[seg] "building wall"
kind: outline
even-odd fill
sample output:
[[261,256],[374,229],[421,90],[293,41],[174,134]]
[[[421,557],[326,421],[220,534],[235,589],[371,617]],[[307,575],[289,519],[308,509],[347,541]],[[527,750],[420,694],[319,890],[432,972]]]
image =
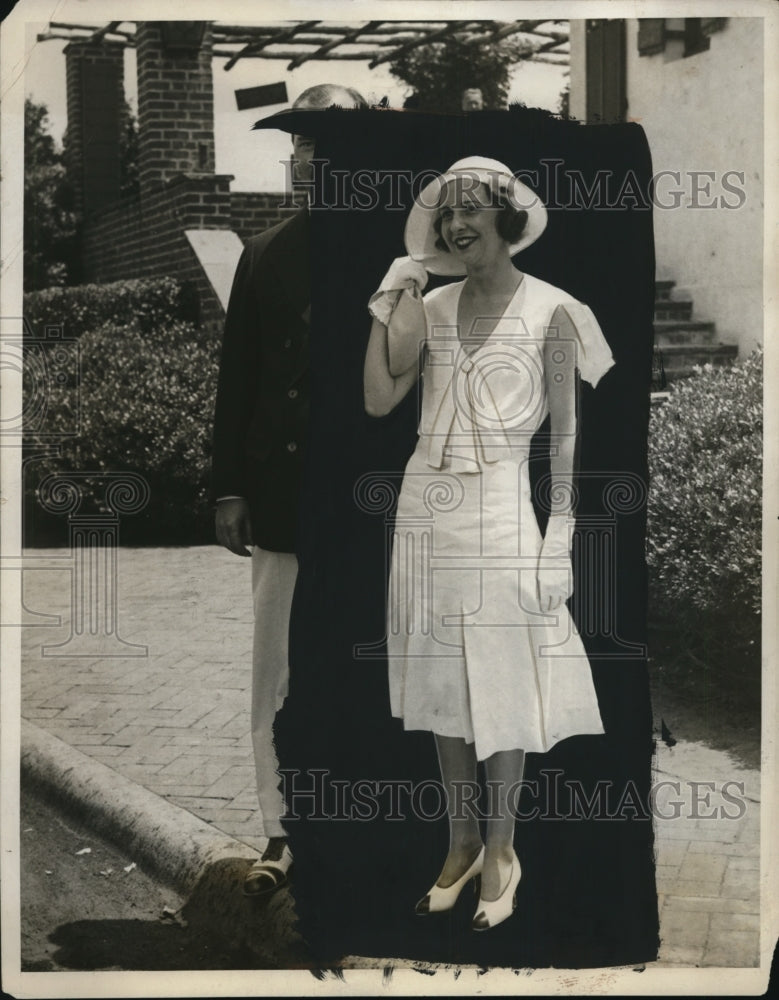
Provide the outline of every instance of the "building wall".
[[227,178],[211,177],[194,178],[181,175],[140,199],[121,203],[87,219],[84,235],[84,255],[88,281],[102,282],[157,274],[169,264],[175,270],[181,266],[180,247],[188,246],[182,231],[186,228],[230,228],[230,198]]
[[570,87],[569,114],[573,118],[583,122],[586,118],[586,22],[582,19],[573,19],[569,21],[570,41]]
[[[697,318],[716,321],[718,339],[725,343],[737,343],[743,355],[762,340],[763,85],[762,20],[755,18],[728,18],[723,30],[712,35],[708,52],[668,61],[668,52],[639,56],[637,45],[638,21],[627,21],[627,67],[628,117],[641,123],[649,140],[655,176],[663,169],[682,172],[681,186],[669,177],[657,180],[656,198],[673,204],[672,190],[681,188],[684,192],[681,208],[655,208],[654,218],[658,277],[677,280],[677,294],[689,292]],[[696,195],[691,171],[714,171],[714,179]],[[743,192],[743,197],[723,190],[723,177],[729,170],[743,174],[743,181],[732,176],[730,182]],[[723,197],[733,205],[743,198],[743,205],[733,210],[721,207]],[[717,207],[695,207],[711,203],[716,199]]]
[[225,313],[185,232],[189,230],[233,230],[243,243],[297,211],[295,204],[282,193],[230,192],[231,175],[214,174],[212,35],[209,22],[138,22],[136,25],[139,138],[139,197],[120,199],[118,125],[123,98],[121,46],[75,42],[67,47],[67,76],[71,169],[85,217],[82,229],[82,253],[85,281],[100,283],[167,274],[197,291],[201,324],[221,324]]
[[[181,22],[175,28],[172,22],[140,21],[136,27],[139,142],[139,175],[141,190],[145,192],[181,173],[213,174],[215,170],[215,148],[213,114],[212,35],[209,22]],[[176,35],[201,28],[204,35],[200,43],[181,50],[165,44],[164,26]]]
[[291,206],[289,197],[281,193],[243,192],[232,192],[231,197],[231,227],[245,244],[247,239],[277,224],[297,211],[297,206]]
[[233,229],[243,242],[288,217],[297,210],[282,193],[228,192],[229,179],[225,177],[189,177],[182,175],[141,200],[123,201],[89,219],[84,232],[84,256],[87,280],[91,282],[108,282],[128,278],[152,276],[167,268],[173,276],[178,276],[192,252],[184,235],[184,229]]
[[218,321],[222,315],[221,308],[184,234],[186,228],[230,228],[229,177],[190,177],[182,175],[146,194],[141,199],[122,202],[88,219],[84,229],[83,250],[86,281],[102,283],[117,280],[166,274],[195,287],[200,304],[200,320],[205,324]]
[[77,208],[86,213],[101,209],[117,200],[120,193],[120,135],[121,115],[124,98],[123,73],[123,46],[106,44],[96,46],[84,41],[76,41],[66,45],[66,86],[69,126],[66,153],[67,166]]
[[100,283],[166,274],[195,287],[200,304],[200,319],[203,324],[222,324],[223,311],[184,233],[185,229],[233,229],[243,242],[289,216],[297,208],[280,206],[290,201],[281,193],[230,193],[228,176],[194,176],[180,175],[137,200],[124,201],[89,218],[84,228],[84,263],[86,281]]

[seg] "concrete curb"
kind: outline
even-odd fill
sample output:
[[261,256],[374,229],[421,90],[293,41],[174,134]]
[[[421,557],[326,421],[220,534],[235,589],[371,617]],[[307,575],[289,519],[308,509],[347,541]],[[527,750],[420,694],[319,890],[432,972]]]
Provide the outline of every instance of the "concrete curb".
[[73,811],[83,815],[92,830],[122,845],[132,858],[184,895],[189,895],[198,883],[206,866],[227,858],[252,861],[259,857],[256,851],[210,826],[190,813],[126,778],[106,765],[85,755],[29,721],[23,720],[21,730],[21,771],[24,778]]
[[233,949],[252,956],[254,967],[277,968],[294,959],[299,964],[302,958],[300,942],[294,930],[295,914],[290,894],[283,890],[260,900],[242,896],[243,877],[249,865],[260,856],[256,851],[81,752],[27,720],[21,720],[21,772],[23,784],[35,788],[86,823],[90,829],[116,843],[143,868],[177,890],[187,900],[180,913],[194,933],[213,939],[217,936]]

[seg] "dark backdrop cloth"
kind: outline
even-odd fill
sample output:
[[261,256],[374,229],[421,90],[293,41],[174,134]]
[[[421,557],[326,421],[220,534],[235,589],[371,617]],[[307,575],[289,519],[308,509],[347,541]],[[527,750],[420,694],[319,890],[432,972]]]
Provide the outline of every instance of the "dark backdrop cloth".
[[[294,892],[302,932],[318,962],[333,963],[348,955],[413,958],[496,967],[588,967],[647,962],[657,955],[658,923],[650,800],[652,727],[645,648],[646,575],[644,553],[647,434],[651,369],[654,266],[650,189],[651,163],[644,133],[637,124],[586,126],[523,108],[452,116],[374,110],[283,113],[262,124],[317,137],[317,157],[328,162],[319,177],[312,215],[312,417],[299,543],[300,572],[291,621],[291,691],[275,727],[280,764],[288,774],[289,836],[296,861]],[[576,554],[577,593],[571,606],[591,661],[606,734],[568,738],[546,754],[528,754],[525,778],[538,781],[538,793],[519,800],[524,811],[538,806],[537,814],[516,824],[516,846],[523,868],[515,914],[503,924],[481,935],[469,930],[477,899],[467,891],[450,914],[416,917],[413,906],[436,879],[448,846],[447,820],[414,816],[407,788],[440,778],[433,737],[430,733],[407,732],[390,715],[383,641],[389,531],[404,465],[415,444],[418,399],[415,390],[388,418],[370,419],[363,410],[362,367],[371,321],[365,304],[394,257],[405,254],[401,235],[416,187],[401,177],[443,170],[465,155],[493,156],[516,171],[540,171],[530,182],[550,208],[547,231],[515,261],[520,268],[586,301],[599,320],[617,362],[596,390],[581,388],[581,465]],[[567,817],[572,781],[589,797],[606,793],[592,816]],[[590,207],[570,207],[572,171],[596,194]],[[370,204],[370,178],[361,174],[361,205],[350,203],[358,171],[377,171],[375,204]],[[545,474],[543,428],[536,437],[535,483]],[[372,787],[380,791],[375,818],[364,802]],[[429,815],[437,805],[433,792],[419,800]],[[320,780],[317,798],[299,795]],[[361,794],[360,820],[349,812]],[[339,184],[348,204],[334,205]]]

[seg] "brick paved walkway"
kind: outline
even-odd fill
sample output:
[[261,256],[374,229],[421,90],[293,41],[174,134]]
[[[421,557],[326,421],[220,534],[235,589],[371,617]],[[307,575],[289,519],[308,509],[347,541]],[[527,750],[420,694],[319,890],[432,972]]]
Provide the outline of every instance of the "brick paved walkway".
[[[25,557],[22,692],[24,716],[73,746],[255,848],[262,848],[248,723],[251,633],[250,562],[215,548],[120,549],[116,577],[118,630],[125,656],[72,656],[73,648],[56,649],[71,636],[71,584],[75,573],[68,550],[29,550]],[[681,742],[671,750],[661,746],[657,762],[657,781],[679,781],[679,789],[666,785],[657,795],[658,812],[671,818],[657,820],[657,873],[661,912],[661,964],[744,967],[758,965],[759,911],[759,773],[740,769],[723,753]],[[80,574],[91,579],[97,627],[85,650],[106,651],[101,629],[111,606],[111,564],[96,560]],[[744,782],[744,797],[734,786],[731,800],[723,799],[722,784],[731,780]],[[714,782],[713,790],[700,785],[697,792],[691,782]],[[736,818],[721,817],[723,809]]]
[[739,769],[727,755],[700,745],[679,743],[672,750],[660,745],[655,774],[657,855],[657,885],[660,904],[661,939],[660,964],[681,964],[691,966],[753,967],[759,964],[760,894],[759,886],[760,804],[759,772]]

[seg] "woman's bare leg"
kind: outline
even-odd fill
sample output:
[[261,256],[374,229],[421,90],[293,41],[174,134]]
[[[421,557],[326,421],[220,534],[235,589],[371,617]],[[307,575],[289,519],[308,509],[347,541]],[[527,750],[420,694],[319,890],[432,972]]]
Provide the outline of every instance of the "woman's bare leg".
[[442,888],[448,887],[460,878],[475,859],[482,845],[477,812],[476,756],[474,745],[466,743],[463,738],[435,736],[442,778],[448,800],[450,835],[449,852],[437,883]]
[[523,775],[525,754],[523,750],[509,750],[495,753],[485,761],[486,776],[490,793],[487,814],[487,828],[484,866],[482,874],[481,896],[486,902],[497,899],[508,882],[513,854],[513,843],[518,791]]

